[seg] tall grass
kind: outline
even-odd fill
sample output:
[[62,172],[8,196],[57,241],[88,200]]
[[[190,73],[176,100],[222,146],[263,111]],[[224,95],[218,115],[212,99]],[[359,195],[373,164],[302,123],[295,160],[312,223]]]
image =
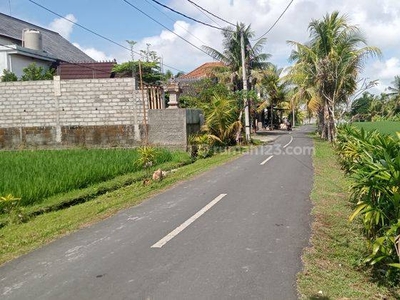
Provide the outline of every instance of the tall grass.
[[[133,149],[97,149],[85,150],[78,149],[74,150],[30,151],[4,152],[0,152],[0,164],[1,168],[0,179],[0,195],[6,195],[11,194],[22,199],[21,204],[28,205],[42,201],[45,198],[61,193],[90,186],[92,184],[107,180],[123,174],[137,171],[141,168],[135,162],[139,157],[138,151]],[[174,154],[164,149],[157,149],[155,159],[155,165],[170,161],[174,159]]]

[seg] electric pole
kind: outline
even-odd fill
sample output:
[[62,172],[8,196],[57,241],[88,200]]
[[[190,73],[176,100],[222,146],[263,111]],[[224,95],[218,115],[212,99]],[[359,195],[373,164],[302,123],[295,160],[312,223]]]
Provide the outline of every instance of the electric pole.
[[240,33],[241,35],[241,48],[242,68],[243,83],[244,99],[244,103],[245,123],[245,141],[249,143],[251,141],[250,130],[249,106],[247,91],[248,91],[247,82],[247,75],[245,57],[245,50],[244,31],[242,26]]

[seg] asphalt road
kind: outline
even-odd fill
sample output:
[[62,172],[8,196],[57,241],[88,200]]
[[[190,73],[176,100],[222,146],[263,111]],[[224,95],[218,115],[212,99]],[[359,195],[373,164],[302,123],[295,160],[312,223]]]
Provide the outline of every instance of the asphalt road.
[[259,299],[284,300],[297,299],[295,281],[297,272],[301,270],[301,251],[308,243],[310,232],[310,215],[311,205],[309,199],[313,175],[311,157],[312,141],[305,133],[311,127],[304,127],[289,133],[283,132],[272,145],[264,146],[229,163],[194,179],[185,182],[133,208],[121,212],[113,217],[61,239],[5,265],[0,268],[0,299],[160,299]]

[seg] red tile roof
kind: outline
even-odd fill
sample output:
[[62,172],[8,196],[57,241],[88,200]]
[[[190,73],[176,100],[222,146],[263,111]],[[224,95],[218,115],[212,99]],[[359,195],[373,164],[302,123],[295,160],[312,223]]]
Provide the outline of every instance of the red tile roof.
[[186,74],[179,77],[179,79],[198,79],[205,78],[209,77],[212,73],[212,70],[217,67],[221,67],[225,66],[225,64],[221,62],[207,62],[209,63],[205,63],[192,71]]

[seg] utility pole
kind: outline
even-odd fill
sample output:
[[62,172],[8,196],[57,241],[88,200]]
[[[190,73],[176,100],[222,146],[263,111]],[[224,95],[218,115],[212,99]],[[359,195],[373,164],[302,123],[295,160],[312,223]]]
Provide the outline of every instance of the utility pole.
[[147,147],[148,143],[148,128],[147,123],[146,106],[146,102],[145,98],[143,81],[142,70],[141,62],[139,59],[139,69],[140,85],[142,96],[143,114],[143,121],[145,136],[145,143],[144,143]]
[[135,74],[134,57],[134,53],[133,49],[134,45],[138,42],[136,42],[132,40],[126,40],[126,41],[130,46],[131,55],[132,67],[132,78],[135,78]]
[[242,27],[240,32],[241,36],[241,48],[242,68],[243,81],[244,101],[245,125],[245,141],[249,143],[251,141],[250,130],[249,106],[247,91],[248,91],[247,82],[246,62],[245,61],[245,48],[244,35],[244,31]]
[[295,126],[295,111],[294,100],[291,101],[293,101],[292,104],[292,128],[296,127]]

